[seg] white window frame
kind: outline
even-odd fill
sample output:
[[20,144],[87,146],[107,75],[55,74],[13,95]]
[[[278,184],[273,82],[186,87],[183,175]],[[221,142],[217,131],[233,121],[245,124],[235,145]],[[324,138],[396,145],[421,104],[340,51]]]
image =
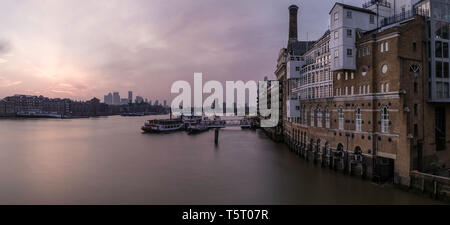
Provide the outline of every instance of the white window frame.
[[338,111],[338,124],[339,130],[344,130],[344,116],[343,107],[341,106],[339,106]]
[[357,109],[355,111],[355,131],[361,131],[362,129],[362,115],[361,110],[358,106]]
[[381,114],[381,132],[384,133],[388,133],[389,131],[389,114],[387,106],[382,106],[380,114]]

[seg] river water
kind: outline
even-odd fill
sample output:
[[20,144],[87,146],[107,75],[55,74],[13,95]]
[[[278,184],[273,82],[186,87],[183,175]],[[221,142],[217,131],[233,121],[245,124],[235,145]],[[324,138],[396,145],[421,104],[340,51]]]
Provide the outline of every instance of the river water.
[[167,134],[142,134],[140,128],[146,120],[157,116],[139,117],[124,117],[116,116],[111,117],[66,120],[50,119],[0,120],[0,204],[427,204],[440,203],[388,186],[381,186],[336,172],[318,167],[299,158],[290,152],[285,145],[272,142],[260,131],[243,130],[236,128],[221,129],[218,147],[214,143],[214,131],[193,135],[182,132]]

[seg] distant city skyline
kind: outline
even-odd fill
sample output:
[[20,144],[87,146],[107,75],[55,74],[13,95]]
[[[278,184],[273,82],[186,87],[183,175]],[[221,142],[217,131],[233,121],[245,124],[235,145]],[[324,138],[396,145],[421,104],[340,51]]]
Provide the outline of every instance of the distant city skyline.
[[[126,92],[128,93],[128,97],[126,98],[122,98],[120,94],[120,92],[115,91],[111,91],[104,95],[103,100],[102,102],[111,105],[120,105],[132,103],[149,103],[151,106],[152,100],[149,100],[149,98],[138,95],[137,94],[134,100],[133,97],[133,91],[129,90],[131,91]],[[166,99],[163,99],[161,104],[158,99],[155,99],[155,105],[160,104],[164,106],[168,106],[167,101]]]
[[[224,1],[209,1],[201,0],[177,1],[173,0],[135,1],[102,0],[93,2],[83,2],[68,0],[46,0],[44,5],[39,1],[24,0],[19,4],[11,0],[3,0],[0,18],[0,98],[16,94],[38,95],[85,100],[95,97],[101,99],[113,86],[115,91],[125,94],[130,89],[143,96],[171,101],[170,87],[173,82],[179,80],[189,80],[194,72],[203,72],[206,80],[262,80],[265,75],[272,79],[275,66],[276,54],[281,46],[286,46],[287,24],[288,18],[285,14],[290,3],[300,5],[299,26],[300,39],[316,40],[328,26],[328,10],[336,1],[291,0],[274,2],[270,0]],[[361,5],[364,1],[359,0],[347,0],[347,4]]]

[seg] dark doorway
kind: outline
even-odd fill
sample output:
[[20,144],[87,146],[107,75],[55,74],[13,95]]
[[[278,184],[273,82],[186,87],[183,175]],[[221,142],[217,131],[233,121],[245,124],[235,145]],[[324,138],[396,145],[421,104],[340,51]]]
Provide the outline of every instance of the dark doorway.
[[394,173],[394,165],[395,161],[393,159],[381,157],[377,157],[377,161],[376,172],[378,176],[379,182],[384,183],[389,182],[393,183]]
[[441,106],[439,106],[435,108],[435,135],[436,147],[436,151],[440,151],[445,150],[446,140],[445,141],[446,135],[446,128],[445,111],[445,107]]
[[417,170],[421,172],[423,171],[423,143],[421,142],[419,142],[417,146]]

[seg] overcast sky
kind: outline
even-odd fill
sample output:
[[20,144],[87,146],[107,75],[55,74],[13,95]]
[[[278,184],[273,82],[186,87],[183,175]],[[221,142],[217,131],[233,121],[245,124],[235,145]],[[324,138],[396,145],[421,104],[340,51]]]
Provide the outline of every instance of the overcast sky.
[[[319,0],[125,0],[2,0],[0,11],[0,98],[15,94],[42,95],[52,97],[68,97],[73,99],[86,100],[95,96],[103,100],[103,95],[111,91],[119,91],[122,97],[126,97],[128,90],[151,100],[171,99],[170,90],[171,84],[177,80],[192,81],[194,72],[203,72],[204,80],[262,80],[265,75],[273,79],[278,51],[286,45],[288,36],[288,5],[299,4],[299,35],[302,40],[313,40],[318,38],[328,29],[329,21],[328,13],[335,1]],[[345,3],[361,6],[363,0],[346,0]]]

